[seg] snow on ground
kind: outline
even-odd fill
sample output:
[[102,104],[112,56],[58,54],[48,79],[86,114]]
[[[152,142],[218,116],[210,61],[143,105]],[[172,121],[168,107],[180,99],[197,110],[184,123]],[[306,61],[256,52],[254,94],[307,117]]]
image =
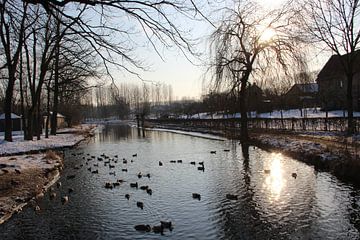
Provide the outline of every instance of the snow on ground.
[[[92,127],[89,125],[83,125],[82,128],[69,128],[60,130],[59,133],[62,133],[55,136],[48,135],[50,136],[47,140],[44,135],[41,136],[41,140],[36,140],[36,136],[33,141],[24,140],[22,135],[17,135],[13,136],[13,142],[8,142],[0,139],[0,155],[6,155],[34,151],[50,149],[66,147],[70,147],[75,145],[79,142],[85,139],[85,136],[80,133]],[[64,133],[68,131],[70,133]]]
[[[306,108],[301,111],[298,109],[282,110],[283,118],[303,118],[305,114],[307,118],[326,118],[326,112],[320,110],[320,108]],[[239,113],[231,114],[217,113],[213,114],[207,113],[199,113],[191,116],[182,115],[178,118],[187,119],[185,118],[202,119],[212,119],[233,118],[240,118],[241,114]],[[277,110],[271,112],[261,113],[251,112],[248,116],[253,118],[257,117],[258,118],[281,118],[281,111]],[[328,117],[346,117],[348,112],[340,110],[328,111]],[[354,117],[360,117],[360,112],[354,112]]]

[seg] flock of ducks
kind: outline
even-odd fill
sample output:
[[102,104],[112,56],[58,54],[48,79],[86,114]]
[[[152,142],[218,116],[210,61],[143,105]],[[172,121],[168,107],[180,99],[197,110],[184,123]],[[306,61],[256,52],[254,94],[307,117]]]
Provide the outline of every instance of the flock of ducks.
[[[126,164],[130,161],[124,158],[121,161],[118,155],[110,156],[103,153],[99,157],[81,152],[79,153],[72,153],[72,156],[82,157],[83,160],[85,160],[85,164],[76,165],[73,169],[78,170],[86,165],[90,166],[86,169],[93,174],[99,174],[99,166],[103,165],[108,166],[109,170],[115,169],[116,165],[115,164],[119,162],[120,163]],[[171,221],[160,221],[160,225],[151,226],[147,224],[140,224],[134,226],[135,230],[143,232],[151,232],[163,234],[166,229],[172,231],[173,225]],[[141,187],[137,181],[129,184],[130,188],[144,190],[150,197],[153,193],[153,190],[147,185],[141,185]],[[104,188],[108,189],[112,189],[117,187],[126,181],[122,179],[118,179],[114,182],[105,182]],[[197,170],[201,171],[205,171],[204,161],[196,163],[195,161],[191,161],[190,164],[195,166],[198,165]],[[56,193],[54,187],[51,187],[49,193],[50,199],[56,199]],[[151,174],[149,173],[144,174],[140,172],[137,175],[138,179],[145,178],[151,178]],[[231,200],[238,200],[238,195],[230,194],[226,194],[226,199]],[[69,200],[69,195],[63,195],[61,199],[62,204],[66,204]],[[201,201],[201,193],[192,193],[192,198]],[[145,208],[144,207],[144,203],[140,201],[136,201],[136,206],[141,209]],[[76,178],[76,174],[66,175],[66,179],[69,180]],[[170,160],[170,163],[183,163],[183,160]],[[74,189],[68,187],[68,194],[74,193]],[[130,200],[131,196],[128,192],[125,196],[126,200]],[[165,166],[163,162],[159,161],[158,163],[159,167]],[[108,175],[116,175],[116,171],[110,171]],[[121,168],[121,172],[128,172],[127,168]],[[57,188],[60,188],[62,186],[61,182],[57,182]],[[270,170],[264,170],[264,174],[270,174]],[[39,211],[41,207],[36,206],[34,211]],[[297,175],[296,173],[292,173],[292,177],[296,179]],[[210,151],[210,154],[216,154],[216,151]],[[137,153],[132,155],[133,158],[137,157]],[[225,149],[224,152],[229,152],[229,149]],[[131,163],[135,160],[130,160]]]

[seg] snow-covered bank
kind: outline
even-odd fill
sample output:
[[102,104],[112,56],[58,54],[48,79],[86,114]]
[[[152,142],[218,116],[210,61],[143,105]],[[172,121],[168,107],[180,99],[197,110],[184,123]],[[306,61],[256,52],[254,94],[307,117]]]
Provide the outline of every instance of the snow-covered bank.
[[[35,211],[41,210],[36,201],[43,197],[46,190],[58,180],[63,166],[63,159],[60,154],[48,149],[57,149],[67,147],[72,147],[91,136],[96,129],[96,125],[82,125],[74,128],[61,129],[56,136],[50,136],[47,140],[43,135],[41,140],[25,141],[22,135],[15,135],[12,142],[1,141],[0,146],[0,160],[0,225],[8,220],[14,213],[19,211],[30,202]],[[43,151],[47,149],[47,153],[30,154],[36,152]],[[3,156],[5,155],[14,155],[12,156]]]
[[71,128],[61,129],[56,136],[49,135],[49,138],[46,139],[45,136],[41,136],[41,140],[27,141],[23,139],[23,135],[19,135],[13,136],[13,142],[9,142],[2,140],[0,142],[0,155],[8,155],[21,154],[25,153],[45,150],[50,149],[55,149],[67,147],[71,147],[75,145],[84,140],[87,136],[96,126],[87,124],[85,125],[81,125],[77,127]]
[[36,202],[37,199],[42,198],[45,192],[50,186],[56,182],[58,178],[63,165],[61,157],[53,152],[49,152],[41,154],[25,155],[18,156],[0,157],[0,187],[2,191],[0,191],[0,225],[6,221],[16,212],[21,211],[24,206],[31,202],[35,210],[40,210]]

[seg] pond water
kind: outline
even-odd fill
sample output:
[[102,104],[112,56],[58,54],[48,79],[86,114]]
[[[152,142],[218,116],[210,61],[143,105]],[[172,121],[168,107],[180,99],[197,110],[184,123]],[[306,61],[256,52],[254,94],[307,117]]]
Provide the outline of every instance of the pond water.
[[[189,136],[169,132],[147,131],[143,134],[128,126],[112,125],[104,128],[87,144],[65,152],[65,167],[60,181],[63,186],[54,188],[58,196],[50,200],[48,192],[39,203],[41,211],[36,212],[29,206],[0,227],[0,239],[193,239],[358,239],[360,227],[360,191],[357,187],[344,183],[327,173],[316,171],[313,167],[277,153],[268,152],[255,147],[243,148],[238,141],[227,140],[223,141]],[[165,228],[164,235],[148,232],[135,231],[134,226],[139,224],[160,225],[160,220],[173,222],[172,232]],[[102,153],[115,159],[110,163],[116,167],[110,168],[97,159]],[[152,190],[152,196],[143,190],[130,187],[130,183],[136,182],[141,186],[148,185]],[[110,190],[104,187],[106,182],[115,182],[120,178],[126,181]],[[69,202],[63,205],[60,198],[65,195],[69,195]],[[226,198],[227,193],[239,196],[237,200],[230,200]],[[200,200],[193,198],[192,193],[198,193],[202,196]],[[197,169],[204,160],[204,172]],[[150,174],[150,178],[146,177],[138,178],[139,171],[143,175]],[[138,200],[144,203],[143,209],[137,207]],[[94,170],[98,169],[98,174],[90,173],[89,166]],[[88,154],[97,157],[88,162]],[[170,163],[171,160],[182,160],[182,163]],[[75,175],[75,178],[67,179],[68,175]],[[129,200],[125,198],[125,194],[131,195]],[[73,189],[73,193],[68,193],[69,188]],[[127,159],[127,164],[123,163],[123,158]],[[164,165],[159,167],[159,161]],[[196,165],[190,164],[194,160]],[[115,176],[108,173],[115,172]]]

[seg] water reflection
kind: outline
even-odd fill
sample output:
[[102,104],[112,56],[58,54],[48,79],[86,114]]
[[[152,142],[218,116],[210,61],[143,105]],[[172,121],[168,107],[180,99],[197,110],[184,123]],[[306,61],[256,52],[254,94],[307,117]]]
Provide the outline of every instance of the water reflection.
[[[359,232],[359,188],[342,183],[327,173],[317,172],[311,167],[280,154],[273,154],[244,144],[240,146],[236,141],[216,141],[164,132],[144,131],[145,136],[135,128],[120,126],[107,126],[95,138],[93,142],[79,150],[72,150],[66,153],[65,168],[61,180],[63,187],[56,190],[59,196],[66,194],[69,187],[75,189],[67,205],[61,205],[60,201],[51,200],[46,197],[40,204],[42,211],[36,214],[32,209],[28,208],[0,227],[0,239],[67,239],[71,233],[74,239],[158,239],[162,237],[153,233],[139,233],[134,230],[135,224],[158,224],[160,220],[171,220],[174,224],[174,230],[165,234],[164,238],[175,239],[357,239]],[[109,168],[99,161],[99,175],[91,174],[87,169],[86,161],[79,156],[74,157],[71,153],[81,151],[98,156],[103,153],[135,161],[125,164],[121,161],[115,164],[116,176],[109,175]],[[130,188],[128,183],[137,181],[141,185],[149,185],[153,190],[151,197],[143,191]],[[116,180],[123,179],[128,181],[120,187],[110,190],[104,188],[104,182]],[[197,166],[189,163],[204,161],[206,172],[198,171]],[[137,178],[138,172],[151,173],[151,178]],[[201,201],[194,201],[191,196],[193,192],[201,193]],[[238,195],[238,200],[228,200],[226,194]],[[144,202],[144,211],[136,207],[136,201]],[[76,174],[75,180],[65,179],[68,174]],[[169,163],[177,159],[182,159],[184,163]],[[80,164],[86,166],[78,170],[73,169]],[[294,171],[299,175],[295,180],[291,175]],[[125,199],[124,194],[131,194],[130,200]],[[163,162],[163,167],[158,165],[159,160]],[[137,152],[137,158],[130,157]],[[128,172],[120,171],[126,167]],[[209,153],[216,150],[216,154]],[[263,171],[270,170],[269,174]]]
[[283,190],[284,185],[286,185],[286,181],[283,176],[282,162],[283,158],[281,154],[279,153],[271,153],[270,158],[270,159],[264,166],[265,171],[271,170],[270,171],[270,173],[266,174],[265,183],[264,183],[266,188],[269,192],[269,199],[271,202],[274,201],[278,201],[281,196],[282,188]]

